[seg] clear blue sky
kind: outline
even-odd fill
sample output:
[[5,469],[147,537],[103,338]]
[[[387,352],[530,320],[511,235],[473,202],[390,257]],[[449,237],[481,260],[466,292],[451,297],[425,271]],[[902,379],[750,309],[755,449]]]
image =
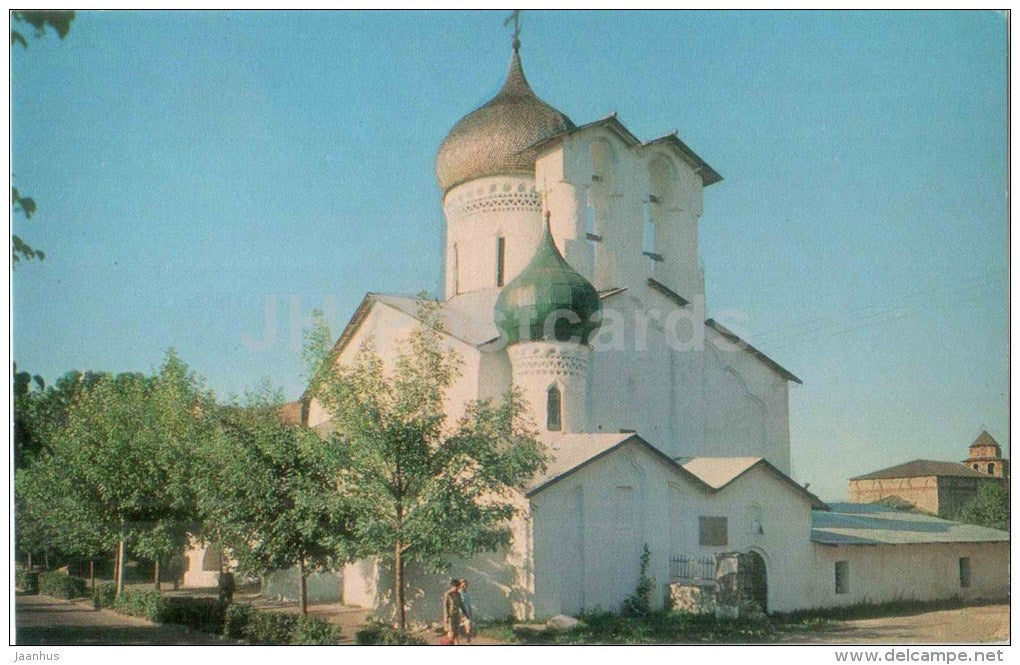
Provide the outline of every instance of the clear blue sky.
[[[36,219],[15,221],[15,231],[48,253],[45,262],[19,266],[13,277],[14,356],[19,366],[52,380],[69,369],[150,370],[172,344],[223,398],[268,378],[293,398],[304,388],[299,350],[290,340],[292,298],[299,298],[304,314],[333,297],[338,330],[367,291],[406,293],[438,289],[443,221],[433,166],[434,152],[452,123],[496,92],[509,59],[509,39],[499,12],[405,13],[81,12],[64,43],[53,34],[12,51],[13,183],[39,203]],[[790,392],[794,476],[827,499],[844,497],[847,477],[914,458],[959,459],[982,427],[1007,444],[1006,20],[1000,13],[532,12],[523,14],[524,66],[536,92],[581,124],[616,110],[633,133],[645,139],[673,130],[727,179],[707,190],[701,235],[710,311],[740,310],[752,341],[805,381]],[[242,336],[263,337],[266,298],[279,302],[279,339],[265,351],[248,349]]]

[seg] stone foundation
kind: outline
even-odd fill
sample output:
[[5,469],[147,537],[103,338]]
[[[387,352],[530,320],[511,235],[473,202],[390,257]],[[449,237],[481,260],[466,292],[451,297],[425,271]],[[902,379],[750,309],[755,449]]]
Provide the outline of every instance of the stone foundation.
[[695,614],[712,614],[716,612],[715,583],[710,581],[703,582],[690,582],[672,583],[668,585],[667,607],[671,610]]

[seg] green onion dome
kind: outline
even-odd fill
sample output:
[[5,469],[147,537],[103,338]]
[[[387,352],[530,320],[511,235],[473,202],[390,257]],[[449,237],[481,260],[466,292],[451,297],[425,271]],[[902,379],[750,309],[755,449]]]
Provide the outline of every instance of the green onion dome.
[[495,97],[457,122],[442,142],[436,158],[436,173],[439,184],[444,194],[457,185],[485,176],[516,174],[534,174],[537,151],[533,146],[540,141],[576,127],[568,117],[543,101],[534,93],[524,75],[518,51],[515,48],[507,77],[502,87]]
[[560,253],[549,231],[549,213],[546,213],[545,231],[534,256],[522,272],[505,286],[498,297],[494,311],[496,324],[508,345],[524,342],[546,340],[567,341],[574,338],[585,344],[601,323],[602,311],[601,301],[593,285],[570,266]]

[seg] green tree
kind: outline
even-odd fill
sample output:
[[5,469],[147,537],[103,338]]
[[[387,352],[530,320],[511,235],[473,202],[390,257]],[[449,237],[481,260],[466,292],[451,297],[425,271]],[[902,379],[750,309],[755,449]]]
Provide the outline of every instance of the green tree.
[[15,363],[13,375],[15,466],[20,469],[48,450],[48,440],[54,436],[54,432],[65,423],[69,406],[82,389],[95,384],[103,375],[99,373],[71,371],[59,378],[54,385],[47,386],[41,376],[31,376],[28,372],[18,371]]
[[[13,10],[11,14],[12,21],[20,26],[28,26],[32,28],[37,39],[44,36],[47,27],[51,28],[56,32],[60,39],[64,39],[68,33],[75,16],[75,11],[71,10]],[[11,46],[19,44],[26,49],[29,44],[20,29],[11,28]]]
[[150,451],[143,449],[142,433],[145,405],[151,383],[150,378],[140,374],[122,374],[100,379],[95,385],[82,391],[70,407],[66,423],[56,433],[51,444],[56,472],[61,474],[75,510],[96,517],[94,527],[103,541],[117,544],[116,578],[118,596],[123,590],[123,573],[127,549],[140,527],[144,528],[152,514],[153,497],[161,488],[152,467]]
[[[479,400],[467,404],[464,417],[450,427],[445,414],[445,398],[459,373],[461,361],[454,351],[444,348],[438,305],[425,300],[418,315],[423,324],[415,329],[405,341],[391,372],[370,343],[362,347],[351,365],[338,365],[335,356],[324,349],[307,353],[307,357],[325,357],[323,368],[316,372],[311,392],[328,408],[338,432],[332,436],[344,456],[342,489],[355,512],[355,538],[358,556],[376,555],[392,562],[398,628],[406,628],[405,563],[416,562],[435,570],[444,568],[450,556],[468,556],[481,551],[493,551],[510,541],[510,521],[517,511],[518,490],[544,465],[544,454],[525,418],[523,402],[518,392],[512,390],[500,401]],[[324,339],[323,335],[310,334],[305,339]]]
[[[40,403],[45,395],[45,383],[42,377],[37,375],[33,377],[30,373],[23,371],[19,372],[15,362],[12,367],[14,460],[16,469],[25,466],[28,461],[39,455],[44,445],[41,435],[36,430],[36,426],[40,421],[38,414]],[[37,389],[32,391],[33,380]]]
[[994,482],[982,482],[974,497],[955,512],[948,516],[948,519],[960,522],[979,525],[1009,531],[1009,495],[1003,483]]
[[31,566],[31,552],[56,553],[89,559],[90,578],[94,589],[94,558],[110,551],[113,544],[110,532],[104,529],[102,517],[98,512],[98,502],[84,500],[73,485],[59,457],[47,453],[33,460],[27,467],[16,470],[15,483],[16,542],[20,551],[25,554]]
[[181,541],[183,526],[194,520],[194,507],[190,492],[191,445],[201,430],[201,419],[206,410],[190,374],[171,349],[159,374],[85,375],[54,398],[51,413],[61,413],[60,421],[43,428],[47,451],[44,464],[19,480],[28,488],[23,496],[29,497],[38,486],[36,504],[47,500],[51,508],[45,509],[49,522],[68,530],[63,547],[76,552],[116,544],[117,552],[116,576],[119,595],[123,588],[124,566],[129,546],[157,559]]
[[334,442],[323,442],[315,433],[299,424],[284,422],[279,414],[278,395],[265,391],[250,395],[246,406],[219,409],[217,432],[202,451],[195,483],[205,538],[224,548],[236,558],[241,572],[258,577],[275,570],[297,567],[300,576],[301,612],[307,613],[307,575],[315,570],[331,569],[349,558],[350,510],[339,486],[341,454]]
[[210,414],[216,409],[212,396],[203,392],[201,383],[172,347],[167,353],[157,375],[153,377],[145,404],[143,426],[140,436],[141,447],[152,455],[151,473],[162,489],[152,507],[151,518],[145,528],[137,528],[134,550],[154,562],[154,588],[160,589],[160,564],[185,548],[189,531],[194,529],[197,518],[197,507],[192,481],[196,452],[212,434],[214,425]]
[[14,406],[15,500],[15,536],[18,552],[26,556],[30,566],[33,553],[57,553],[91,558],[107,549],[93,526],[95,521],[85,506],[74,504],[74,488],[67,485],[67,471],[61,467],[60,457],[54,458],[52,444],[55,436],[65,424],[69,408],[83,387],[94,385],[102,376],[95,373],[69,372],[51,386],[47,386],[40,376],[18,371],[15,364],[13,380]]
[[[71,10],[13,10],[11,14],[12,24],[18,25],[20,29],[11,28],[11,49],[16,44],[28,48],[28,42],[23,32],[24,26],[31,27],[37,39],[45,35],[47,27],[52,28],[61,40],[65,38],[75,17],[75,12]],[[45,253],[28,245],[18,234],[11,234],[12,265],[16,266],[21,260],[44,259]],[[11,192],[12,207],[15,211],[19,211],[26,219],[30,219],[36,211],[36,202],[32,197],[24,196],[12,185]]]

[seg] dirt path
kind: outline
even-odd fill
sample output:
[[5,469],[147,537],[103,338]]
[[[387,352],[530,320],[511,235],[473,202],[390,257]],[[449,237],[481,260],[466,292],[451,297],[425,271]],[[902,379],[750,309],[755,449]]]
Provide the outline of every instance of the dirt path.
[[863,644],[982,643],[1009,642],[1009,607],[1006,603],[927,612],[912,615],[834,622],[816,631],[804,629],[791,632],[781,640],[786,643],[815,644]]
[[95,610],[89,601],[69,601],[41,595],[26,595],[16,597],[16,644],[21,645],[219,645],[237,644],[232,640],[192,630],[179,626],[155,624],[146,620],[122,615],[108,610]]

